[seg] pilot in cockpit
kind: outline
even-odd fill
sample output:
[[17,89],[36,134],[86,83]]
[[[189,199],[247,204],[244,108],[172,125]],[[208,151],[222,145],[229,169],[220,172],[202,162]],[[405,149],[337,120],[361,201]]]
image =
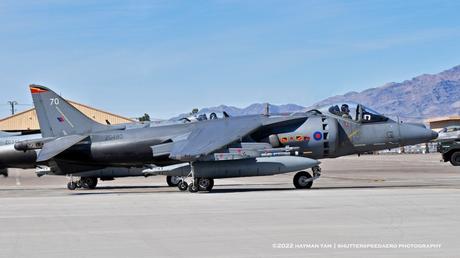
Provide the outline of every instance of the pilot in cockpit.
[[211,113],[210,116],[210,120],[214,120],[219,118],[218,117],[216,113]]
[[343,104],[341,107],[341,109],[342,117],[347,119],[351,119],[349,106],[347,104]]

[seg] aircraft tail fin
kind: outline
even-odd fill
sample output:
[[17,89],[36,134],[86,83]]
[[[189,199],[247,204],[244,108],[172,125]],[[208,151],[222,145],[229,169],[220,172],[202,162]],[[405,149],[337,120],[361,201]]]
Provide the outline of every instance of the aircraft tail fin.
[[98,123],[85,115],[60,96],[51,90],[45,87],[37,85],[30,85],[30,88],[33,100],[36,110],[39,123],[43,137],[59,137],[76,134],[83,135],[98,131],[111,130],[110,126]]

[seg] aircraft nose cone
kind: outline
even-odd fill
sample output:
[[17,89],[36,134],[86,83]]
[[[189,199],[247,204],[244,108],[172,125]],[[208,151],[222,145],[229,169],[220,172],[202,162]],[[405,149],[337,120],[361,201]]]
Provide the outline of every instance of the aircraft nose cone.
[[400,131],[401,129],[401,142],[405,145],[413,145],[422,143],[426,143],[438,137],[438,133],[430,129],[427,129],[425,126],[417,124],[401,124]]
[[432,139],[437,139],[439,136],[438,132],[436,132],[432,130]]

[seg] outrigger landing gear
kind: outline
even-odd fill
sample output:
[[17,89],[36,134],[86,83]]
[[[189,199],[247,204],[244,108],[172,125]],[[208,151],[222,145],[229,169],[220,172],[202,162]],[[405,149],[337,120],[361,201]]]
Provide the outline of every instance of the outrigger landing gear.
[[318,179],[321,175],[321,168],[318,166],[316,166],[312,168],[313,174],[313,176],[309,173],[305,171],[298,172],[294,177],[293,181],[294,185],[297,189],[311,189],[314,180]]

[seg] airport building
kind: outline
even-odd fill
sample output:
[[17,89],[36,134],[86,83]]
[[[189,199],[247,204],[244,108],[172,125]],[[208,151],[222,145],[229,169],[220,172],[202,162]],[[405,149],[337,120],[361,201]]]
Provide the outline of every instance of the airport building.
[[[34,108],[16,114],[14,115],[0,120],[0,131],[15,132],[32,133],[40,131],[38,120],[35,109]],[[69,101],[70,103],[84,114],[89,117],[98,122],[104,124],[114,124],[129,123],[134,122],[133,120],[128,118],[104,111],[75,102]]]
[[424,121],[429,125],[429,126],[431,129],[439,132],[440,131],[444,128],[450,126],[460,126],[460,115],[453,115],[455,116],[450,116],[434,118],[428,119]]

